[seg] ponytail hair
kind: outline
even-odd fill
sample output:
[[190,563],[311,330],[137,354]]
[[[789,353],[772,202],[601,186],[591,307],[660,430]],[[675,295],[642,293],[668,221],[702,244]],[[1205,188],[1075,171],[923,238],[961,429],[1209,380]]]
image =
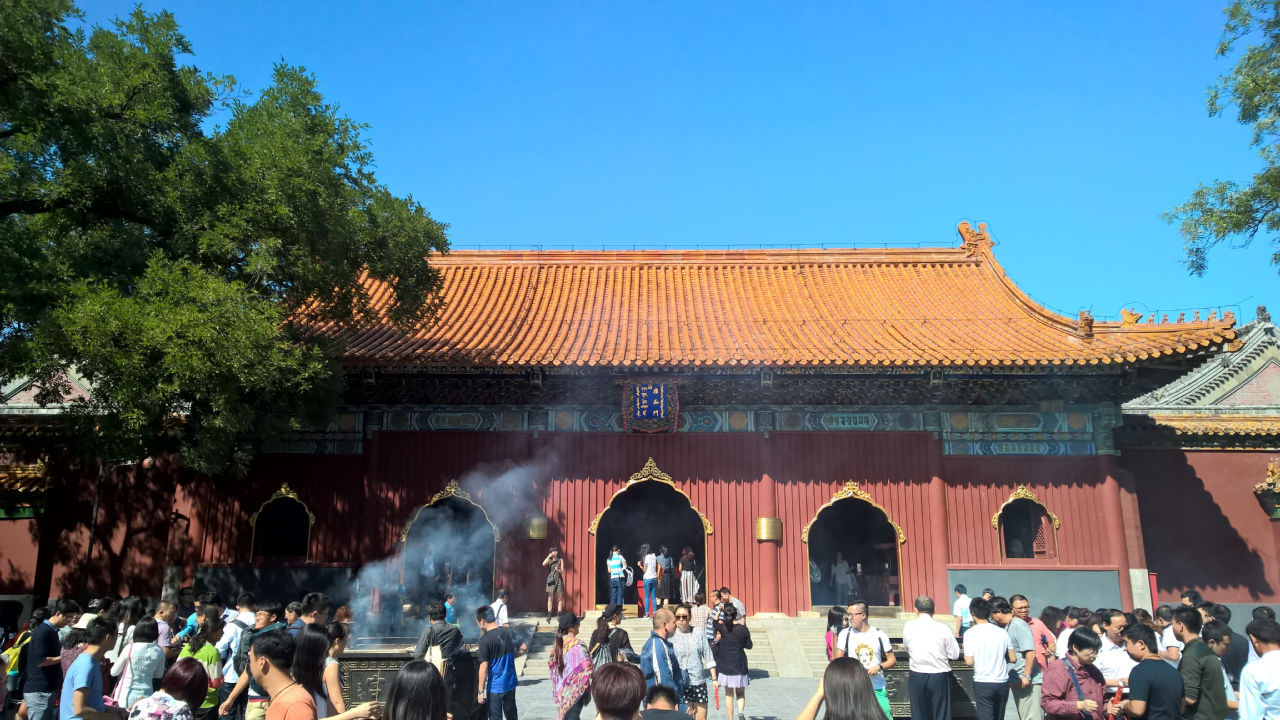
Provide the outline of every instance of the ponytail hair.
[[193,654],[200,651],[208,642],[208,638],[221,630],[225,627],[225,623],[222,619],[217,617],[207,616],[198,627],[197,631],[189,641],[189,649]]

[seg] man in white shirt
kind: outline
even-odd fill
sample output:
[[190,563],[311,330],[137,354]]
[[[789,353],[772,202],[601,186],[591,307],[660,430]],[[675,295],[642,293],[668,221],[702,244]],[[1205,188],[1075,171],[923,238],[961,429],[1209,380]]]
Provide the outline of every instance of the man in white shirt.
[[1153,618],[1158,634],[1159,646],[1159,655],[1173,667],[1178,668],[1184,644],[1176,635],[1172,626],[1173,618],[1173,608],[1168,605],[1161,605],[1156,608]]
[[1055,643],[1057,658],[1066,658],[1069,648],[1069,638],[1076,628],[1086,626],[1092,613],[1086,608],[1080,608],[1068,606],[1064,620],[1065,627],[1058,636]]
[[495,601],[489,606],[493,609],[497,626],[502,627],[510,627],[507,603],[509,596],[509,592],[505,589],[499,589],[495,594]]
[[887,634],[868,623],[868,604],[860,601],[848,606],[849,627],[842,630],[838,636],[834,654],[836,658],[848,656],[856,659],[863,665],[871,679],[874,692],[881,708],[887,720],[893,720],[887,693],[887,685],[883,671],[896,665],[896,657]]
[[956,619],[956,628],[955,637],[962,637],[964,633],[972,624],[972,618],[970,614],[970,607],[972,600],[967,594],[967,587],[963,584],[956,584],[953,590],[955,598],[952,607],[952,614]]
[[1008,666],[1016,657],[1008,635],[1003,628],[990,622],[991,610],[987,601],[980,598],[972,601],[970,610],[974,625],[964,634],[963,642],[966,664],[974,668],[974,695],[978,720],[1004,720],[1006,707],[1010,692]]
[[1241,673],[1239,699],[1239,717],[1243,720],[1280,720],[1280,625],[1271,620],[1252,620],[1245,629],[1254,650],[1258,653],[1259,659],[1246,665]]
[[[909,657],[909,689],[912,720],[951,720],[951,688],[952,677],[950,661],[959,658],[959,648],[950,627],[933,619],[935,608],[933,598],[921,596],[914,601],[918,616],[903,625],[903,642]],[[963,586],[957,586],[958,592],[963,592]]]
[[1114,692],[1121,681],[1128,683],[1130,671],[1138,664],[1126,650],[1123,635],[1127,625],[1124,613],[1115,609],[1108,611],[1108,619],[1103,627],[1102,647],[1093,663],[1104,676],[1109,694]]

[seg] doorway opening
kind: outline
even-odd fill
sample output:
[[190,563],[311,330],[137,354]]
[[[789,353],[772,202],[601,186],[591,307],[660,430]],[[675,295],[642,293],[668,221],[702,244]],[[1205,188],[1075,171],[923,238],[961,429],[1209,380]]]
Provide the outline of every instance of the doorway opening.
[[454,494],[439,499],[421,509],[404,537],[404,590],[407,601],[421,614],[429,603],[439,601],[450,591],[458,596],[454,607],[473,608],[492,603],[496,531],[484,510],[473,502]]
[[814,583],[811,567],[811,606],[845,605],[857,599],[878,606],[900,605],[899,533],[884,511],[867,501],[855,498],[845,498],[837,501],[822,509],[808,530],[809,559],[817,568],[821,579]]
[[[706,536],[703,520],[685,495],[664,481],[636,482],[615,497],[600,518],[596,532],[595,571],[595,602],[600,605],[608,604],[609,578],[606,561],[614,544],[619,546],[626,561],[635,571],[638,582],[642,575],[636,565],[640,546],[647,543],[655,554],[661,546],[666,546],[677,566],[682,548],[691,547],[697,562],[697,580],[705,589]],[[628,605],[637,602],[637,592],[634,583],[624,591],[624,600]]]

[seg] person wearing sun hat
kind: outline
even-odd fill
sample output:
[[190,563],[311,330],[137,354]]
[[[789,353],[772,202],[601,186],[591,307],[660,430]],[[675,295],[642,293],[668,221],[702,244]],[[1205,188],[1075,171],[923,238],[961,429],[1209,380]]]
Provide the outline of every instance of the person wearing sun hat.
[[579,720],[582,711],[589,699],[588,691],[593,670],[593,666],[584,644],[579,637],[580,624],[583,618],[571,612],[563,612],[557,618],[557,636],[549,662],[554,702],[557,707],[557,720]]

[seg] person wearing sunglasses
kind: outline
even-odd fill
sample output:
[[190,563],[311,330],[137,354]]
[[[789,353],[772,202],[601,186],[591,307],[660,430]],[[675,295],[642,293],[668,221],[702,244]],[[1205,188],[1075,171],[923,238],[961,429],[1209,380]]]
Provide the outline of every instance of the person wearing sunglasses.
[[714,657],[704,632],[695,632],[690,604],[682,604],[674,607],[676,623],[676,631],[670,639],[679,665],[686,673],[686,686],[684,690],[684,698],[695,720],[706,720],[708,702],[707,679],[716,680],[716,665]]

